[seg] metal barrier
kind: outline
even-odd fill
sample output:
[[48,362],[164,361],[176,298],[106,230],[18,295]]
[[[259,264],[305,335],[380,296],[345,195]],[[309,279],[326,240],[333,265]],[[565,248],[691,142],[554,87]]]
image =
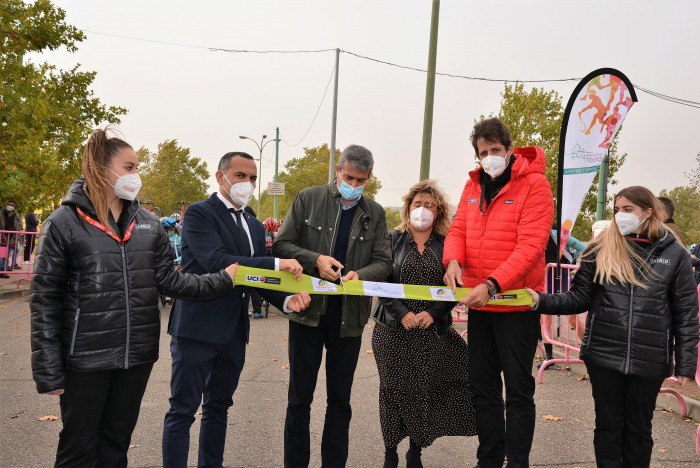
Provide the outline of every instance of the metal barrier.
[[[572,352],[580,353],[580,341],[583,335],[586,313],[575,315],[562,316],[558,315],[542,315],[542,332],[543,342],[548,342],[564,351],[564,357],[546,360],[542,361],[537,378],[538,383],[543,383],[543,378],[546,368],[555,364],[583,364],[582,360],[570,357]],[[578,269],[578,265],[560,265],[561,271],[560,277],[556,279],[556,263],[546,264],[545,273],[545,291],[552,294],[555,290],[554,286],[558,283],[557,292],[568,292],[574,272]]]
[[22,281],[31,281],[33,271],[34,257],[38,232],[18,231],[0,231],[0,275],[9,275],[10,281],[17,279],[17,287],[18,289]]

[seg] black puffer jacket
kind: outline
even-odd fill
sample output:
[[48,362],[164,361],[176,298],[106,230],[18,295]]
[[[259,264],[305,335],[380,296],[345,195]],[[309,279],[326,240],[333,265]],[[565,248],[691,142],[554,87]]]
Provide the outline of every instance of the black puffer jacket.
[[[401,326],[401,320],[409,311],[402,299],[379,298],[379,303],[373,313],[373,319],[381,326],[386,326],[392,329]],[[411,249],[411,235],[409,231],[401,232],[392,229],[387,235],[390,239],[392,244],[393,264],[392,274],[390,281],[400,283],[401,270],[405,260]],[[433,319],[438,334],[444,334],[452,324],[452,318],[451,311],[457,302],[433,301],[427,311]],[[444,237],[432,232],[431,242],[428,248],[433,252],[441,266],[444,246]]]
[[662,237],[643,250],[654,276],[643,281],[649,289],[626,285],[601,285],[594,283],[595,261],[582,261],[580,268],[574,277],[571,289],[568,293],[552,295],[541,294],[538,310],[546,314],[576,314],[589,310],[580,356],[586,362],[627,374],[653,379],[667,377],[673,374],[693,378],[696,371],[698,336],[698,296],[688,254],[672,235],[665,231]]
[[159,290],[168,296],[197,300],[213,299],[233,290],[232,280],[225,271],[198,277],[180,273],[173,269],[173,260],[168,238],[157,218],[134,202],[124,202],[129,224],[135,221],[130,239],[121,244],[98,228],[91,225],[78,215],[75,207],[80,207],[87,215],[96,219],[92,206],[83,189],[83,179],[78,179],[70,188],[60,209],[54,211],[43,226],[39,240],[30,297],[32,361],[33,378],[40,393],[64,388],[64,370],[91,371],[128,368],[157,361],[159,345],[160,319],[157,294]]

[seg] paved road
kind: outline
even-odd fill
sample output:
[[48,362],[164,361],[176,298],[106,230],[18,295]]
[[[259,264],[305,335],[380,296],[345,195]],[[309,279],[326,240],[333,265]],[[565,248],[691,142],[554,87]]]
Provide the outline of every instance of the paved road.
[[[282,467],[282,438],[288,376],[286,350],[287,321],[276,313],[266,320],[254,320],[246,366],[236,393],[229,425],[225,462],[227,467]],[[52,466],[61,421],[38,421],[37,418],[48,415],[60,415],[57,398],[36,394],[30,373],[29,319],[27,298],[0,299],[0,468]],[[538,417],[531,459],[532,466],[594,467],[592,440],[594,418],[589,383],[568,372],[555,370],[547,372],[545,384],[538,385],[536,394]],[[365,331],[352,399],[354,416],[352,422],[349,467],[377,467],[382,465],[383,449],[378,419],[378,378],[373,356],[367,352],[370,348],[371,325]],[[138,425],[133,436],[130,463],[134,467],[156,467],[161,465],[160,438],[163,417],[166,413],[170,371],[169,338],[163,333],[161,344],[161,357],[154,369],[144,400]],[[664,411],[657,411],[654,420],[654,456],[652,467],[698,466],[700,460],[694,454],[694,434],[696,424]],[[424,452],[424,464],[428,467],[470,467],[475,465],[476,438],[442,438]],[[312,467],[320,466],[319,446],[322,428],[325,377],[322,372],[315,398],[317,402],[312,411]],[[189,460],[194,465],[197,435],[195,423]],[[544,420],[545,414],[560,417],[559,421]],[[162,315],[164,328],[168,312],[164,310]],[[399,449],[405,452],[407,444],[404,440]]]

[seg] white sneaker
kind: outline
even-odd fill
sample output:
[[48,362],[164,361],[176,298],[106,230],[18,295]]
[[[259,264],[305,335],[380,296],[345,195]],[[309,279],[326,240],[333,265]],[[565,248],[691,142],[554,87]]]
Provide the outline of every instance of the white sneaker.
[[30,264],[30,261],[24,261],[23,264]]

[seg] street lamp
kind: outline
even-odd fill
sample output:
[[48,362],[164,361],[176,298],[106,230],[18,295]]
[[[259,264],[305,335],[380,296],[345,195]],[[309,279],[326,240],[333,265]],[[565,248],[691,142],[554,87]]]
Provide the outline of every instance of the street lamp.
[[253,141],[259,149],[259,158],[257,159],[259,162],[258,178],[257,182],[258,190],[258,208],[257,213],[259,217],[261,215],[260,208],[261,199],[262,169],[262,155],[264,147],[269,143],[280,141],[277,138],[266,141],[267,135],[263,134],[260,143],[249,137],[245,136],[239,136],[240,139]]

